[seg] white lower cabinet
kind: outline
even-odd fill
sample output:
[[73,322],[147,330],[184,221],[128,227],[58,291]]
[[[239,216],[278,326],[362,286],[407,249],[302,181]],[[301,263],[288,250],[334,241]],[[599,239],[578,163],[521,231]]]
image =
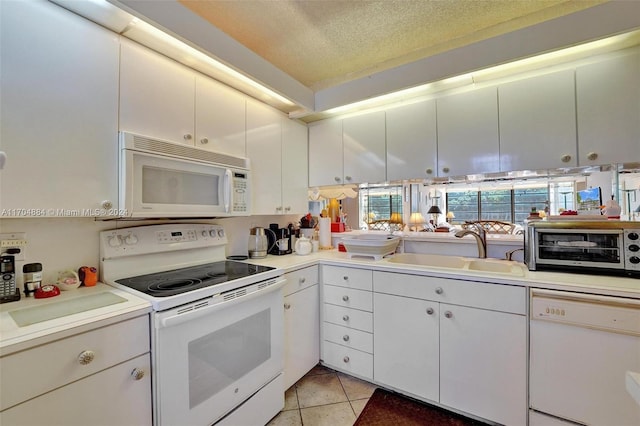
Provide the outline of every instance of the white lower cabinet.
[[320,357],[320,308],[318,286],[318,266],[314,266],[284,274],[287,281],[284,291],[285,352],[284,371],[284,386],[287,390],[317,364]]
[[415,397],[436,402],[466,413],[506,425],[525,425],[527,421],[527,355],[526,292],[523,287],[471,282],[394,273],[373,272],[374,366],[374,381]]

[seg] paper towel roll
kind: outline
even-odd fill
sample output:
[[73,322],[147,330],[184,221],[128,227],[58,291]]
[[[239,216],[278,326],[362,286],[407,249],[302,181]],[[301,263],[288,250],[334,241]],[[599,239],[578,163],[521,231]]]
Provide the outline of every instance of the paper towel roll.
[[323,217],[319,219],[319,245],[321,249],[328,249],[332,248],[331,239],[331,219],[327,217]]

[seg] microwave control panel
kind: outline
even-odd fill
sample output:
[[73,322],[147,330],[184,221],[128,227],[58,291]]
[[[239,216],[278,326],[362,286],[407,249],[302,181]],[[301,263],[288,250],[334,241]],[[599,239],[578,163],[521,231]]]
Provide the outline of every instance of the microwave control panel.
[[247,197],[248,191],[248,177],[247,173],[237,172],[233,172],[233,197],[232,210],[233,212],[246,213],[248,212],[249,208]]
[[636,229],[625,229],[624,234],[624,242],[625,264],[625,269],[631,271],[640,271],[640,228]]

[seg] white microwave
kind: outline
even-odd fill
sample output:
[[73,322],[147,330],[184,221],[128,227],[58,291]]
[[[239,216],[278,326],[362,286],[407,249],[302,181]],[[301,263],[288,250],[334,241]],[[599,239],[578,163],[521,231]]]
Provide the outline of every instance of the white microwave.
[[182,144],[154,139],[121,131],[119,139],[119,208],[124,216],[142,218],[213,217],[246,216],[250,215],[251,185],[249,159],[212,152]]

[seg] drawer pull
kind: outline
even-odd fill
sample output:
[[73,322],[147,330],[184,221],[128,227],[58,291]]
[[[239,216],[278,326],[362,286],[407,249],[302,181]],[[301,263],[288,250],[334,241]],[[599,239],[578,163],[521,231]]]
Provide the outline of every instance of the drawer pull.
[[93,351],[89,350],[85,350],[78,355],[78,361],[81,365],[85,365],[89,364],[93,361],[95,357],[95,353]]
[[453,316],[452,312],[450,311],[445,311],[444,316],[447,318],[452,318]]
[[435,290],[436,295],[437,294],[441,294],[443,293],[443,289],[441,287],[437,287]]
[[344,335],[343,337],[343,341],[348,342],[350,339],[348,335]]
[[286,310],[290,309],[291,306],[290,303],[285,303],[284,305],[284,309]]
[[349,317],[348,315],[344,315],[342,318],[344,322],[345,320],[345,322],[349,321]]
[[349,301],[349,297],[348,295],[344,295],[342,298],[343,301],[345,302]]
[[136,368],[135,367],[131,373],[132,378],[137,381],[142,379],[145,375],[145,374],[144,370]]
[[305,277],[301,277],[299,280],[300,283],[302,284],[306,282],[306,278]]
[[346,281],[350,280],[349,279],[349,277],[347,276],[343,276],[343,280]]
[[429,315],[432,315],[434,313],[434,309],[430,307],[426,309],[426,313]]
[[350,360],[348,356],[346,356],[343,358],[343,362],[345,363],[348,363]]

